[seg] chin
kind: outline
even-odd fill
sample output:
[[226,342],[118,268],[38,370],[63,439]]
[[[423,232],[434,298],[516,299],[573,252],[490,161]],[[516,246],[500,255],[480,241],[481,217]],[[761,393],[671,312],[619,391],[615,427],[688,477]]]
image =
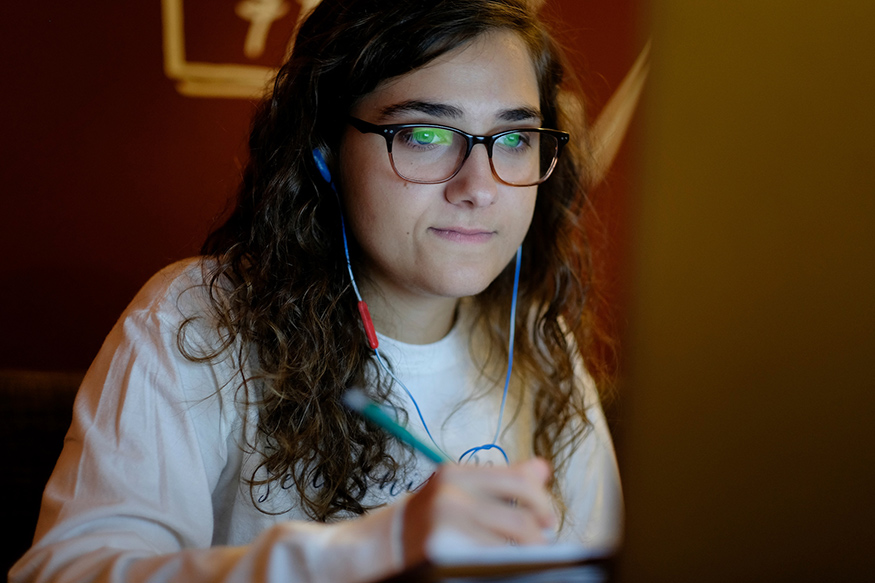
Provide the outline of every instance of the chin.
[[463,298],[477,295],[486,289],[497,276],[490,277],[482,271],[473,272],[466,270],[461,270],[454,273],[443,279],[443,285],[436,286],[442,291],[438,294],[447,297]]

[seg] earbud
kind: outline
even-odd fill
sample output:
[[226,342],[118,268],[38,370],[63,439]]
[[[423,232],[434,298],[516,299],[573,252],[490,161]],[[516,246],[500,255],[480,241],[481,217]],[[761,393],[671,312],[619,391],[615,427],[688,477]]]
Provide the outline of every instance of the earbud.
[[314,161],[322,177],[336,192],[336,188],[334,186],[331,175],[326,162],[321,152],[317,147],[312,150]]

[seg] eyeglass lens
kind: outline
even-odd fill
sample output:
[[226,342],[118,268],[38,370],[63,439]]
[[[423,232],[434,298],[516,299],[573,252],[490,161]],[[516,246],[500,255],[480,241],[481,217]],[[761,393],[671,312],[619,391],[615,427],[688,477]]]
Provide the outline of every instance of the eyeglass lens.
[[[424,126],[400,129],[394,136],[391,154],[395,170],[402,178],[420,182],[438,182],[448,179],[464,164],[468,140],[461,134],[450,129]],[[491,161],[495,173],[504,182],[516,185],[527,185],[539,183],[552,169],[558,150],[558,139],[550,134],[529,130],[521,130],[499,136],[493,143]]]

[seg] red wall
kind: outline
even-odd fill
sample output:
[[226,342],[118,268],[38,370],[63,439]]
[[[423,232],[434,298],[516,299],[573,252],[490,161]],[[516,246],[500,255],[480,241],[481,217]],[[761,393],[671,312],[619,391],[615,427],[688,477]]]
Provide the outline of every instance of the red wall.
[[[188,97],[180,94],[163,72],[161,1],[124,3],[96,0],[85,3],[52,1],[7,3],[0,28],[3,88],[0,92],[3,138],[0,142],[0,246],[4,251],[0,281],[0,367],[57,370],[86,368],[115,319],[145,280],[165,264],[193,254],[235,190],[253,104],[245,99]],[[595,113],[631,65],[639,48],[631,0],[547,0],[546,9],[573,54]],[[191,59],[228,61],[228,45],[242,46],[246,25],[232,15],[236,2],[187,1],[186,44]],[[603,245],[609,265],[619,264],[629,160],[623,153],[608,184],[597,193],[596,203],[608,226]],[[273,30],[289,29],[298,9],[293,1],[290,12]],[[278,53],[276,38],[271,36],[272,47],[262,65]]]

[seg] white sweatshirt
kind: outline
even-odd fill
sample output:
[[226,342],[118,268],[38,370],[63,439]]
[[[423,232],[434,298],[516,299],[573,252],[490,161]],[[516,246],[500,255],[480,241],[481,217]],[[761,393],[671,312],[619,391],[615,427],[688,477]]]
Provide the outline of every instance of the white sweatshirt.
[[[237,373],[231,358],[209,363],[193,363],[180,353],[176,336],[183,318],[206,313],[200,262],[191,259],[163,269],[146,284],[117,322],[85,377],[75,402],[74,418],[61,455],[44,494],[34,545],[10,571],[10,582],[219,582],[234,583],[375,581],[402,569],[400,526],[405,494],[423,483],[435,468],[420,457],[401,479],[372,484],[364,503],[387,505],[362,517],[323,524],[308,520],[291,490],[276,482],[251,493],[246,481],[262,459],[243,444],[253,441],[256,411],[242,410],[236,399]],[[380,350],[417,401],[433,436],[444,451],[457,457],[470,447],[490,443],[497,427],[500,390],[470,401],[479,380],[462,326],[457,325],[445,338],[431,345],[408,345],[380,335]],[[618,474],[610,438],[594,387],[586,382],[591,427],[559,480],[569,513],[559,539],[580,541],[596,550],[614,549],[620,538],[622,506]],[[500,441],[514,462],[529,456],[514,445],[521,442],[513,424]],[[397,402],[408,411],[411,430],[428,440],[409,398],[397,387]],[[202,343],[211,333],[198,323],[190,327],[186,346]],[[255,497],[262,509],[285,512],[277,516],[261,512],[252,501]]]

